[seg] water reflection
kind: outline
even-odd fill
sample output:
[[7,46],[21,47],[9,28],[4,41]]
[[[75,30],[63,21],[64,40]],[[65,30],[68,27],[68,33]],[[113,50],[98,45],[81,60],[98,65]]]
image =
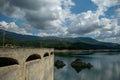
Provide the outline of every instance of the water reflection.
[[60,60],[56,60],[54,64],[57,69],[60,69],[64,67],[65,66],[64,62]]
[[[96,53],[92,55],[79,55],[79,58],[77,55],[77,59],[78,58],[87,63],[91,63],[94,67],[90,69],[83,69],[77,70],[72,68],[70,64],[72,63],[72,60],[73,62],[76,58],[76,56],[68,57],[56,56],[55,59],[58,59],[63,60],[66,65],[67,66],[65,66],[61,69],[59,70],[55,68],[55,80],[120,80],[120,55],[119,53],[115,53],[115,54],[110,52],[110,55],[107,51],[107,53]],[[77,73],[78,72],[80,73]]]
[[80,60],[81,59],[77,59],[71,63],[71,67],[75,69],[78,74],[81,70],[86,69],[91,69],[93,67],[90,63],[86,63]]
[[84,69],[86,68],[84,68],[72,67],[77,73],[78,73]]

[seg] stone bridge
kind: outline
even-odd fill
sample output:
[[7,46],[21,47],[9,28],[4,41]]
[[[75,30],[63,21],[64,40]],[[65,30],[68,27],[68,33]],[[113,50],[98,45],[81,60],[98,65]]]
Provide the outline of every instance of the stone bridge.
[[22,50],[22,48],[14,49],[5,49],[7,48],[3,49],[1,47],[0,52],[0,80],[53,80],[54,78],[54,53],[53,55],[54,50],[52,49],[29,49],[31,48],[27,49],[23,48]]

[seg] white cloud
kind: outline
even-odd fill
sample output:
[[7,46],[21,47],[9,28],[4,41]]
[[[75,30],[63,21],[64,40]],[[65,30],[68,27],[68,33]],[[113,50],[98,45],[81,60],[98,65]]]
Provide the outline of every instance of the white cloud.
[[4,27],[8,27],[5,25],[9,24],[7,22],[3,21],[1,23],[0,21],[0,26],[4,28]]
[[31,35],[31,33],[29,33],[23,28],[18,27],[15,23],[16,22],[12,22],[8,23],[4,21],[1,21],[0,24],[0,28],[5,30],[8,31],[17,33],[22,34]]
[[[120,40],[118,38],[119,35],[120,37],[120,26],[118,25],[119,23],[117,18],[109,19],[111,18],[106,18],[106,14],[105,13],[108,9],[108,8],[118,5],[120,5],[120,1],[118,0],[110,0],[112,1],[106,0],[91,0],[98,6],[98,10],[97,8],[96,12],[93,12],[90,10],[86,12],[81,13],[74,16],[70,16],[73,18],[70,18],[71,23],[69,28],[68,29],[68,33],[75,36],[80,36],[93,35],[96,39],[100,40],[104,40],[105,41],[108,39],[112,39],[111,43],[113,40],[114,42],[118,39],[119,41],[116,41],[120,43]],[[118,12],[117,15],[119,15],[119,10],[119,9],[115,11]],[[103,16],[103,18],[100,18],[100,16]],[[113,16],[115,16],[114,14]]]
[[[56,23],[59,19],[61,15],[60,14],[62,9],[61,8],[61,2],[58,0],[51,0],[53,1],[45,0],[7,0],[3,1],[5,0],[0,0],[0,2],[3,4],[0,4],[1,8],[0,6],[0,11],[4,13],[2,14],[4,14],[11,17],[16,18],[21,18],[25,21],[29,23],[27,24],[31,24],[31,26],[33,26],[39,29],[52,29],[57,27],[59,26],[53,25],[55,23],[56,25]],[[61,25],[58,23],[57,23],[57,24]]]
[[111,7],[117,5],[119,5],[120,3],[120,1],[118,0],[92,0],[97,6],[102,7]]
[[[68,6],[73,5],[72,1],[70,0],[65,0],[67,1],[61,0],[51,0],[53,1],[45,0],[0,0],[0,12],[1,12],[5,15],[12,18],[18,19],[22,19],[24,23],[25,24],[29,25],[29,28],[32,28],[33,27],[39,30],[43,30],[45,34],[46,33],[47,34],[48,30],[49,32],[50,30],[49,35],[51,34],[51,35],[60,29],[60,30],[59,34],[64,27],[62,27],[62,24],[65,18],[68,13],[68,11],[62,9],[61,4],[62,6],[62,1],[65,5],[63,6]],[[25,27],[26,30],[31,30],[29,29]],[[62,34],[64,33],[60,33]]]
[[68,31],[70,34],[75,33],[78,35],[82,35],[87,34],[91,32],[100,28],[102,28],[102,25],[99,24],[99,19],[96,13],[95,13],[91,11],[87,11],[87,12],[82,13],[75,16],[71,21],[71,23],[72,21],[71,26],[68,30]]
[[[3,25],[8,25],[5,27],[8,27],[9,31],[16,32],[21,32],[21,29],[23,32],[21,33],[26,33],[30,32],[33,28],[39,29],[38,30],[39,33],[36,35],[43,36],[58,36],[62,37],[69,36],[76,37],[74,36],[79,36],[94,35],[95,37],[95,38],[103,40],[110,38],[115,39],[118,37],[120,33],[120,26],[117,24],[120,24],[118,21],[120,21],[120,18],[118,18],[120,15],[120,11],[118,8],[116,11],[116,17],[115,17],[112,19],[106,18],[106,16],[105,12],[111,7],[118,5],[120,5],[120,1],[118,0],[90,0],[93,2],[98,6],[98,8],[97,10],[93,12],[94,11],[89,10],[85,12],[77,14],[75,14],[71,12],[71,8],[76,5],[74,2],[74,0],[39,0],[0,0],[0,12],[9,17],[11,17],[17,19],[22,19],[24,23],[22,24],[25,24],[21,27],[18,27],[15,23],[15,22],[8,23],[6,22],[1,22],[0,24]],[[99,18],[102,16],[104,18]],[[114,38],[115,36],[116,38]],[[114,39],[113,41],[115,41]]]
[[100,30],[100,34],[96,37],[97,39],[107,41],[107,40],[113,42],[113,41],[116,42],[120,42],[120,38],[119,40],[120,36],[120,26],[118,25],[116,20],[112,19],[112,20],[107,19],[103,19],[102,18],[101,23],[104,22],[105,23],[103,28]]

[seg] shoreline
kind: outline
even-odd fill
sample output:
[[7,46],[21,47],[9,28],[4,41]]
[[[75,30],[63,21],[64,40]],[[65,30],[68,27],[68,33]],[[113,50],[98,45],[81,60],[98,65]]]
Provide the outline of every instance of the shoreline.
[[70,52],[120,52],[120,49],[105,49],[93,50],[69,50],[65,49],[63,50],[55,50],[55,52],[61,52],[59,53]]

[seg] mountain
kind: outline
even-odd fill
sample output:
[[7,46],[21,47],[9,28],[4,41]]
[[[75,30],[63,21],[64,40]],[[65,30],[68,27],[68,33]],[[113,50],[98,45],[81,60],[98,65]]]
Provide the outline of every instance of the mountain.
[[48,37],[41,37],[29,35],[24,35],[11,32],[6,31],[4,30],[0,30],[0,36],[3,36],[3,32],[5,32],[5,36],[9,38],[15,39],[23,41],[34,40],[53,40],[66,41],[74,43],[76,42],[80,42],[91,43],[91,42],[95,44],[99,42],[98,41],[94,39],[88,37],[84,37],[70,38],[65,38],[53,37],[55,36],[51,37],[52,36]]
[[2,37],[3,36],[3,32],[5,32],[5,37],[11,38],[14,39],[23,41],[32,40],[40,40],[42,38],[40,37],[28,35],[24,35],[11,32],[6,31],[4,30],[0,30],[0,36]]
[[[72,37],[67,38],[53,37],[55,36],[51,37],[41,37],[29,35],[24,35],[15,33],[2,30],[0,30],[0,38],[2,38],[3,34],[3,32],[5,32],[6,42],[7,44],[7,41],[11,43],[10,41],[12,40],[13,43],[17,45],[27,47],[25,46],[30,47],[28,46],[37,47],[35,46],[40,47],[46,47],[60,49],[120,49],[120,44],[115,43],[105,42],[98,41],[94,39],[87,37],[82,37],[70,38]],[[2,45],[2,41],[1,39],[1,43]]]

